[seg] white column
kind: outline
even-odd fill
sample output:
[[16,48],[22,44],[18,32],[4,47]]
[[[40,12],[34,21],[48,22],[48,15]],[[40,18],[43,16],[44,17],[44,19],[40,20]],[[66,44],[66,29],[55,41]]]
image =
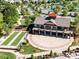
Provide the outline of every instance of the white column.
[[[46,35],[46,31],[44,30],[44,35]],[[45,25],[44,24],[44,29],[45,29]]]
[[58,36],[57,27],[56,25],[56,38]]
[[[39,36],[40,34],[40,27],[39,29]],[[41,27],[41,25],[38,26]]]
[[[51,30],[50,33],[51,37],[52,36],[52,32]],[[51,25],[51,29],[52,31],[52,26]]]
[[63,33],[63,39],[64,37],[64,31]]
[[39,32],[39,36],[40,34],[40,29],[38,30]]

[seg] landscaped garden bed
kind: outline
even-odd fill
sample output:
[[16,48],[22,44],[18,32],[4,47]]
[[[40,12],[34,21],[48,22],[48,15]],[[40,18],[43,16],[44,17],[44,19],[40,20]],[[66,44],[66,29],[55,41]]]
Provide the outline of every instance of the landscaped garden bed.
[[10,43],[9,42],[20,32],[14,32],[14,33],[10,35],[12,36],[10,36],[4,41],[2,45],[6,45]]
[[15,40],[11,45],[14,46],[16,46],[24,36],[26,32],[22,32]]
[[36,53],[44,51],[45,50],[41,50],[39,49],[34,47],[28,43],[27,43],[23,45],[22,44],[21,49],[25,50],[24,51],[23,53],[25,54],[29,54]]
[[16,59],[16,56],[14,54],[7,52],[0,52],[0,59]]

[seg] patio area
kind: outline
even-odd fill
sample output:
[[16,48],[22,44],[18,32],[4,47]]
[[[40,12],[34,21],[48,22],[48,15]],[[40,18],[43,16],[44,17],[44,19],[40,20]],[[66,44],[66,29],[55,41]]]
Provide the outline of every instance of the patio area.
[[65,50],[72,44],[73,40],[73,38],[70,39],[60,38],[48,36],[37,35],[33,35],[29,34],[27,37],[28,40],[31,45],[37,48],[44,50],[52,50],[56,52],[60,52]]

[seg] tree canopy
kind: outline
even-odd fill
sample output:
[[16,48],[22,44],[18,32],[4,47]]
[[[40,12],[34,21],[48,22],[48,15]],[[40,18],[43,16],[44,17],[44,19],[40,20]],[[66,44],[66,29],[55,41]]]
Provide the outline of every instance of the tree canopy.
[[4,22],[9,26],[7,27],[12,27],[14,23],[15,24],[17,22],[18,18],[18,13],[15,6],[13,5],[8,5],[3,11],[4,18]]
[[3,27],[3,23],[4,25],[3,20],[3,15],[4,14],[0,13],[0,33]]
[[[5,30],[4,31],[8,30],[12,28],[19,18],[18,11],[16,10],[16,6],[15,5],[4,1],[0,1],[0,31],[1,31]],[[3,29],[7,28],[6,29],[6,30]],[[7,32],[6,31],[6,33],[7,33]]]

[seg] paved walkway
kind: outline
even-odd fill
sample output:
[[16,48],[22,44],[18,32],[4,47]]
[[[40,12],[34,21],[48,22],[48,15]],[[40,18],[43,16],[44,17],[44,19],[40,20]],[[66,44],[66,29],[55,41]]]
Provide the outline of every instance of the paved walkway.
[[[16,55],[16,59],[26,59],[30,57],[31,57],[32,54],[22,54],[18,52],[16,52],[13,50],[6,50],[0,49],[1,52],[8,52],[12,53]],[[52,59],[78,59],[79,57],[79,56],[74,56],[76,55],[72,56],[69,58],[68,58],[64,56],[60,56],[53,58],[49,58]],[[36,56],[41,56],[50,54],[50,51],[43,51],[45,52],[35,53],[32,55]]]
[[64,56],[60,56],[55,58],[49,58],[52,59],[79,59],[79,56],[70,57],[70,58]]
[[[15,52],[15,50],[8,50],[0,49],[1,52],[8,52],[12,53],[16,55],[16,59],[23,59],[30,58],[32,54],[22,54],[18,52]],[[44,51],[46,52],[35,53],[32,55],[37,56],[41,56],[46,55],[50,53],[50,51]]]
[[0,46],[2,44],[5,38],[5,36],[2,36],[0,39]]
[[70,39],[59,38],[46,36],[38,35],[28,35],[27,40],[28,38],[29,43],[33,46],[40,49],[47,50],[52,50],[56,52],[61,52],[65,50],[72,44],[73,40],[72,38]]

